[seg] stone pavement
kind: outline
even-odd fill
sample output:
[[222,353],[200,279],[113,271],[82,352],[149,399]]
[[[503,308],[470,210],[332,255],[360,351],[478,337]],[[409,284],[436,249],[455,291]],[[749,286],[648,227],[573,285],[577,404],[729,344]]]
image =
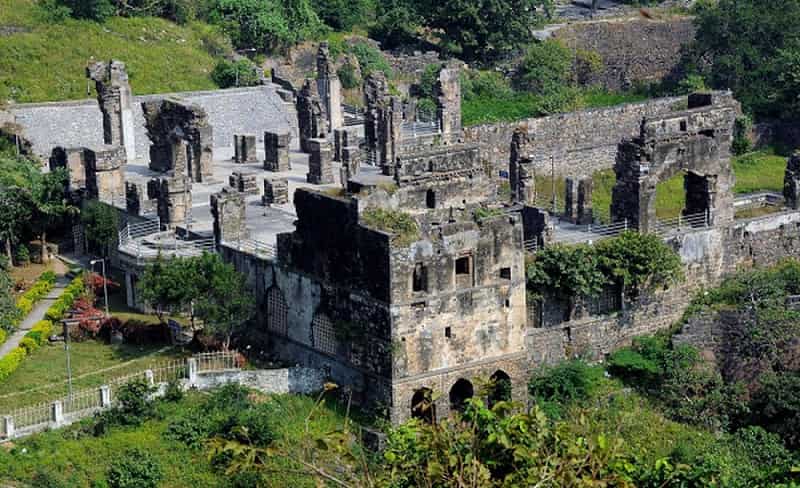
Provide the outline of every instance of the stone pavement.
[[33,326],[37,322],[44,318],[47,310],[52,304],[63,292],[66,287],[69,283],[69,279],[64,276],[59,276],[54,287],[48,294],[39,301],[21,323],[16,331],[11,335],[7,339],[0,347],[0,358],[2,358],[18,346],[25,335]]

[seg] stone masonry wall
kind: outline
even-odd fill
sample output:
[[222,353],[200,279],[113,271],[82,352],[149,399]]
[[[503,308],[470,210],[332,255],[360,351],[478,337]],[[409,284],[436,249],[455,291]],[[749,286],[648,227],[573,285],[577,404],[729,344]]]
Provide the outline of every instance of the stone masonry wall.
[[481,144],[483,157],[490,161],[496,175],[501,171],[508,171],[511,141],[514,130],[520,127],[527,129],[536,161],[541,161],[548,175],[550,171],[550,157],[554,158],[556,172],[563,176],[575,176],[613,167],[617,152],[617,145],[620,140],[638,135],[642,118],[663,115],[685,106],[686,97],[670,97],[611,107],[591,109],[514,122],[505,122],[467,127],[463,130],[465,142]]
[[681,54],[681,48],[693,40],[696,32],[692,18],[682,17],[660,21],[641,19],[619,19],[584,22],[569,24],[556,32],[554,37],[573,49],[593,51],[600,55],[603,62],[603,70],[587,82],[591,84],[599,84],[611,90],[630,88],[638,82],[645,83],[658,82],[666,78],[675,77]]
[[[257,134],[260,142],[265,131],[298,133],[293,108],[283,102],[277,94],[275,84],[254,87],[207,91],[135,96],[133,102],[136,150],[136,158],[148,159],[150,141],[146,134],[144,119],[141,106],[142,102],[168,97],[176,97],[201,106],[208,114],[209,122],[214,132],[214,147],[231,147],[234,134],[247,133]],[[25,132],[25,137],[33,142],[35,153],[48,158],[54,147],[96,146],[103,144],[103,130],[102,115],[96,99],[89,100],[11,105],[9,109]]]

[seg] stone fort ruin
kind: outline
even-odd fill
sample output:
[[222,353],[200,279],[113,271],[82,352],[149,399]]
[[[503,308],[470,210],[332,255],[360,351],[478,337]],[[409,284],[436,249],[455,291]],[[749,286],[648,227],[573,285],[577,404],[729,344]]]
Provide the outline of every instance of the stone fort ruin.
[[[69,168],[71,191],[81,199],[99,199],[118,209],[122,223],[114,265],[125,273],[129,305],[144,308],[134,286],[146,265],[160,255],[168,259],[215,251],[246,275],[259,307],[245,340],[262,344],[273,358],[317,369],[352,392],[359,403],[385,411],[394,423],[414,416],[428,420],[462,407],[466,398],[485,394],[489,403],[509,395],[523,401],[530,370],[577,354],[598,359],[637,336],[667,327],[679,318],[697,288],[715,284],[736,267],[771,263],[800,252],[800,158],[794,157],[787,164],[784,207],[758,217],[736,219],[735,208],[749,203],[734,197],[730,149],[734,121],[741,108],[728,92],[713,92],[558,115],[514,124],[461,128],[459,65],[443,62],[437,82],[437,113],[433,120],[418,120],[411,101],[392,95],[380,73],[365,80],[365,109],[356,116],[346,116],[324,46],[319,51],[317,80],[308,79],[294,94],[267,84],[254,90],[132,98],[135,141],[116,135],[118,98],[103,96],[93,112],[98,134],[50,143],[32,130],[33,145],[55,165]],[[558,299],[528,300],[525,275],[525,258],[554,243],[593,243],[628,230],[657,234],[680,254],[687,278],[682,284],[631,301],[611,285],[598,298],[580,299],[573,314]],[[657,182],[682,173],[687,201],[680,218],[659,221],[653,208]],[[610,208],[592,206],[592,170],[614,168],[615,182]],[[538,175],[555,174],[568,179],[566,201],[561,208],[541,200]],[[122,63],[111,62],[113,91],[130,94]],[[243,93],[258,101],[259,113],[248,113],[247,100],[229,107]],[[510,391],[480,387],[485,380],[509,382]],[[17,108],[23,120],[42,106]],[[105,138],[106,117],[111,121],[110,138]],[[215,104],[213,96],[225,100],[224,107]]]

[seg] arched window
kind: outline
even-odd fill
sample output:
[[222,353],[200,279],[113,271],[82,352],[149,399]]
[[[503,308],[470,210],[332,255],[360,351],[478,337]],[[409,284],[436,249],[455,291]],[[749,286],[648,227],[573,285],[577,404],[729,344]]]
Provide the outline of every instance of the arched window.
[[271,286],[267,292],[266,297],[266,313],[267,327],[269,331],[282,335],[287,335],[288,331],[288,309],[286,300],[281,290],[276,286]]
[[451,410],[456,411],[463,411],[466,405],[467,400],[473,397],[474,393],[474,389],[471,382],[462,378],[455,383],[451,389],[449,395]]
[[436,196],[434,190],[430,189],[428,189],[426,193],[426,204],[427,208],[432,209],[436,208]]
[[428,423],[433,423],[435,416],[435,406],[432,399],[432,390],[424,387],[415,391],[411,401],[411,410],[412,418],[416,418]]
[[508,374],[501,370],[498,370],[490,377],[489,390],[487,398],[487,403],[490,408],[499,401],[510,401],[512,397],[511,393],[512,389],[511,380]]
[[330,318],[324,313],[316,313],[312,321],[312,337],[313,345],[316,349],[329,354],[335,355],[337,351],[338,345],[333,324]]

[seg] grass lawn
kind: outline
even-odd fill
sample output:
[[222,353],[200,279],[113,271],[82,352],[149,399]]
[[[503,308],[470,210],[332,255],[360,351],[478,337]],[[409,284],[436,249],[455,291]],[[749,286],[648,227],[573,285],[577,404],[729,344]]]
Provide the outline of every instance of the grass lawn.
[[[183,355],[180,351],[165,345],[154,345],[140,346],[127,344],[112,346],[99,341],[89,340],[82,342],[70,342],[70,357],[74,389],[99,386],[109,379],[144,370],[154,362]],[[0,412],[41,402],[53,400],[67,392],[66,355],[63,342],[45,345],[24,360],[16,371],[0,384]]]
[[787,162],[787,156],[777,155],[773,149],[765,149],[733,158],[733,165],[736,181],[734,188],[734,194],[744,194],[767,190],[772,191],[782,192],[784,176]]
[[[159,403],[157,418],[147,421],[139,428],[112,427],[109,433],[101,437],[79,436],[79,425],[40,434],[16,441],[12,449],[0,447],[0,484],[7,479],[30,484],[37,476],[41,478],[48,476],[52,484],[36,486],[68,486],[78,488],[104,486],[109,463],[127,449],[140,448],[153,455],[164,472],[164,478],[158,486],[168,488],[233,486],[232,477],[213,468],[202,447],[194,449],[162,435],[170,423],[181,417],[194,416],[209,394],[201,392],[188,393],[179,403]],[[341,408],[327,404],[315,409],[315,400],[309,397],[290,395],[258,395],[256,402],[270,401],[277,418],[272,423],[276,436],[276,445],[290,452],[297,452],[302,438],[306,437],[305,428],[306,419],[310,417],[309,432],[315,435],[341,428],[344,418]],[[315,487],[314,482],[306,477],[285,471],[296,467],[290,460],[270,458],[268,469],[284,471],[269,475],[265,486]],[[247,483],[234,486],[253,486]]]
[[0,27],[12,27],[16,32],[0,36],[0,101],[12,99],[18,102],[29,102],[87,98],[86,64],[92,59],[99,60],[118,59],[126,63],[133,91],[139,94],[189,90],[212,89],[216,87],[210,77],[217,56],[227,49],[222,37],[209,25],[198,23],[180,26],[159,18],[125,18],[113,17],[103,24],[90,21],[68,19],[58,22],[45,22],[41,9],[35,0],[0,0]]

